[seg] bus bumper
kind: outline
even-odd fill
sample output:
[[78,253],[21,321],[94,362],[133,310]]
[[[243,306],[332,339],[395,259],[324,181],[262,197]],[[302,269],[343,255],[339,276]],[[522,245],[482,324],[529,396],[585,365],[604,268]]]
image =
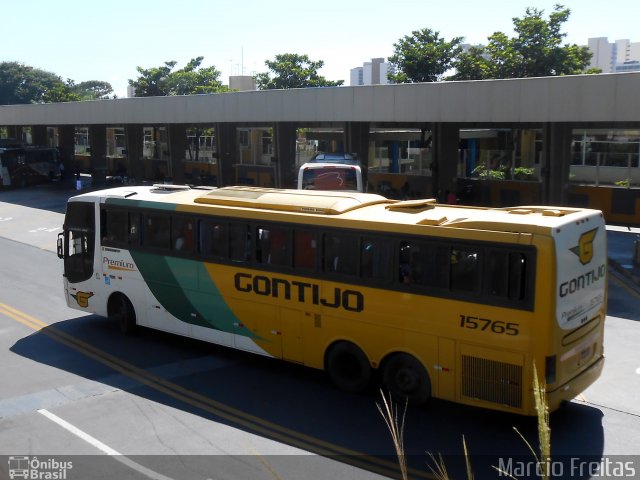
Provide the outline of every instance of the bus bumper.
[[604,354],[590,367],[568,382],[552,391],[546,393],[549,410],[551,412],[559,408],[565,402],[570,401],[586,389],[586,388],[597,380],[601,374],[604,366]]

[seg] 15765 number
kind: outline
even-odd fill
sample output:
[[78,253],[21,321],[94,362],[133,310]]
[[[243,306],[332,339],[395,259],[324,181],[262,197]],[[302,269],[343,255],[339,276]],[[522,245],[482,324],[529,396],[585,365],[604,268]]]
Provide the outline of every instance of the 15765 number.
[[490,331],[497,334],[503,334],[513,336],[519,335],[519,325],[516,323],[510,323],[471,316],[464,315],[460,314],[460,328],[476,329],[484,331]]

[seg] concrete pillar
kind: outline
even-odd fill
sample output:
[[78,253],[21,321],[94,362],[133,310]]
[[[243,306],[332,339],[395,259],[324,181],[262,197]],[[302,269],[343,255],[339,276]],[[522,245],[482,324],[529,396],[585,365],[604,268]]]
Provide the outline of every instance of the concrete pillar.
[[274,126],[275,153],[276,171],[275,186],[278,188],[296,188],[297,181],[296,160],[296,123],[292,122],[277,122]]
[[459,126],[456,124],[438,123],[434,123],[432,127],[432,135],[433,140],[432,147],[433,156],[432,169],[433,191],[437,196],[438,192],[442,193],[446,190],[454,191],[456,186],[457,172],[457,168],[459,160]]
[[17,143],[21,143],[26,144],[26,136],[25,127],[23,126],[15,126],[15,137],[14,137],[17,142]]
[[128,124],[124,126],[125,134],[125,139],[128,175],[133,182],[138,182],[144,179],[143,150],[143,127],[140,125],[134,125]]
[[347,152],[356,154],[362,166],[363,184],[366,189],[368,178],[368,174],[369,138],[370,122],[347,122],[345,126],[345,137],[347,148]]
[[172,183],[177,184],[181,184],[185,183],[185,174],[184,163],[185,153],[187,146],[186,126],[181,124],[171,124],[167,126],[168,130],[168,134],[169,150],[172,175]]
[[568,124],[564,123],[546,123],[543,129],[543,150],[544,154],[542,175],[543,181],[543,193],[542,197],[544,202],[549,205],[566,205],[568,200],[568,185],[571,160],[571,152],[572,130]]
[[32,140],[33,145],[40,146],[48,146],[47,135],[47,126],[42,125],[31,126]]
[[218,186],[224,186],[236,184],[234,165],[238,162],[237,157],[236,124],[226,123],[218,123],[216,126],[216,138],[218,153]]
[[91,148],[91,172],[93,185],[100,185],[105,183],[107,171],[106,146],[106,125],[102,124],[89,126],[89,141]]
[[59,136],[59,144],[58,149],[60,153],[60,158],[64,166],[64,175],[67,180],[71,179],[75,173],[76,169],[75,158],[75,126],[71,125],[58,126]]

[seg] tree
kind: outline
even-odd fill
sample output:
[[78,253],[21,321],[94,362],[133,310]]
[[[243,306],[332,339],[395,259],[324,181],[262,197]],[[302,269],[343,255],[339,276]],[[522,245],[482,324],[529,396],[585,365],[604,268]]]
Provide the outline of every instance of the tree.
[[0,104],[50,103],[100,99],[107,98],[114,91],[109,83],[95,80],[82,82],[77,84],[69,78],[65,83],[62,78],[52,73],[16,62],[1,62],[0,67]]
[[335,81],[331,81],[318,74],[318,70],[322,68],[324,64],[323,60],[317,61],[311,61],[307,55],[286,53],[276,55],[274,60],[268,60],[264,62],[270,71],[262,73],[256,74],[256,81],[258,88],[262,90],[271,89],[284,89],[314,87],[337,86],[344,84],[343,80]]
[[15,104],[44,103],[54,101],[68,101],[76,99],[69,88],[61,78],[53,73],[38,69],[16,62],[1,62],[0,67],[0,105]]
[[228,87],[224,86],[219,79],[221,72],[214,67],[199,68],[204,58],[200,56],[189,61],[187,65],[182,69],[172,72],[177,63],[176,61],[165,62],[163,66],[145,69],[138,66],[137,70],[140,75],[136,80],[129,80],[129,84],[135,88],[135,96],[139,97],[183,95],[205,93],[214,93],[228,91]]
[[71,90],[80,97],[80,100],[91,100],[106,99],[110,98],[109,95],[113,93],[113,89],[110,83],[96,80],[92,80],[86,81],[76,84],[68,80],[70,84]]
[[456,37],[449,41],[441,38],[439,32],[425,28],[421,30],[413,31],[411,36],[406,36],[394,43],[394,54],[388,58],[394,72],[388,75],[389,79],[396,83],[432,82],[441,80],[446,72],[452,68],[453,62],[462,50],[461,44],[464,37]]
[[456,80],[486,79],[493,78],[516,78],[580,74],[585,73],[591,57],[588,47],[582,47],[575,44],[561,44],[566,34],[561,32],[561,27],[570,17],[570,9],[556,4],[548,20],[543,17],[544,11],[534,8],[527,8],[525,17],[513,19],[515,35],[512,39],[502,32],[496,32],[488,38],[489,42],[486,47],[474,47],[467,52],[460,55],[455,64],[457,73],[450,78]]
[[485,51],[485,46],[471,46],[468,50],[461,53],[454,62],[456,73],[451,77],[445,78],[448,80],[461,80],[480,79],[491,78],[492,72],[492,66],[491,61]]

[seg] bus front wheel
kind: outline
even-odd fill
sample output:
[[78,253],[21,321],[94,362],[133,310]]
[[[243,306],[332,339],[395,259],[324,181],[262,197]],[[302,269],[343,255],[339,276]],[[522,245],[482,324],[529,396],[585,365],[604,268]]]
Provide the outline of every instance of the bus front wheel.
[[372,368],[365,354],[359,347],[349,342],[342,341],[333,345],[328,352],[326,360],[326,369],[333,383],[339,388],[345,391],[356,393],[365,389],[370,383],[372,375]]
[[383,367],[383,383],[393,397],[400,401],[407,401],[412,404],[419,405],[426,403],[431,398],[431,384],[428,373],[422,364],[414,357],[405,353],[399,353],[390,358]]
[[108,309],[108,317],[118,321],[121,332],[127,335],[134,333],[136,326],[136,317],[134,308],[129,299],[125,296],[121,294],[118,294],[110,299]]

